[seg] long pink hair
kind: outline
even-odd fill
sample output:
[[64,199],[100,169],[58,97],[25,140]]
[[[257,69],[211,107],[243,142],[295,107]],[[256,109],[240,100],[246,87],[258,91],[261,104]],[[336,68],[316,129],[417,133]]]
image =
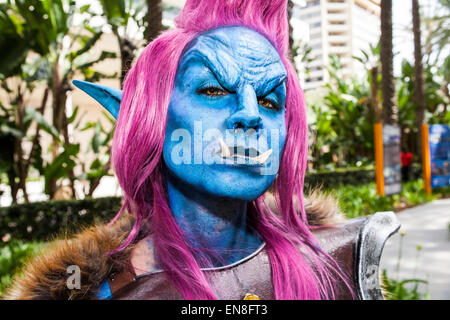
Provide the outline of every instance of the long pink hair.
[[[163,33],[146,47],[133,67],[127,75],[113,143],[113,159],[115,170],[124,194],[124,205],[115,219],[126,209],[136,216],[136,222],[128,238],[116,251],[122,250],[134,240],[143,222],[150,221],[158,261],[185,299],[216,299],[215,294],[193,253],[194,248],[190,247],[175,220],[169,207],[163,174],[164,164],[162,158],[166,118],[178,64],[184,48],[198,35],[214,28],[225,26],[241,26],[250,28],[265,36],[277,50],[287,70],[286,124],[287,136],[279,172],[273,187],[279,214],[273,213],[264,202],[264,194],[249,204],[248,221],[264,239],[271,265],[274,294],[276,299],[334,299],[334,285],[343,278],[335,261],[320,249],[309,228],[303,204],[303,184],[307,161],[307,127],[304,97],[294,68],[289,59],[288,38],[287,0],[188,0],[176,21],[176,28]],[[293,200],[295,196],[299,198],[300,212],[295,209]]]

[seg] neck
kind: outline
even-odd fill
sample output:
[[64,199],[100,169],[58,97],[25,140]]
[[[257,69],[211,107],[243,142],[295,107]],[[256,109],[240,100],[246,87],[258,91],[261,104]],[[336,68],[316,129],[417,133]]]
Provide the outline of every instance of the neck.
[[232,263],[244,258],[255,251],[262,243],[261,237],[247,225],[247,201],[221,197],[203,193],[184,183],[169,174],[166,179],[170,207],[175,219],[188,243],[195,251],[194,255],[199,260],[206,258],[210,261],[213,267],[218,267]]

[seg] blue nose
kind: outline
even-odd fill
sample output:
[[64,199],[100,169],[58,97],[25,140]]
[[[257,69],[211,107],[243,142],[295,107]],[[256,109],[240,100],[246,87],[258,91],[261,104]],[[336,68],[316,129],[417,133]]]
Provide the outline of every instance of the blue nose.
[[245,85],[237,89],[238,105],[234,113],[233,112],[227,120],[227,129],[253,129],[257,130],[262,128],[262,119],[260,115],[256,93],[251,85]]

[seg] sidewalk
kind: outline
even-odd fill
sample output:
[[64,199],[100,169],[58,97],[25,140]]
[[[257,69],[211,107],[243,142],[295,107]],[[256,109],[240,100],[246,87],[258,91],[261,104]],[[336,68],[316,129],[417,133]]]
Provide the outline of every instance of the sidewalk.
[[[430,203],[402,211],[397,214],[401,224],[401,230],[407,232],[403,238],[403,247],[400,270],[400,279],[413,278],[419,278],[429,281],[429,290],[431,299],[443,299],[450,300],[450,199],[441,199]],[[399,250],[400,236],[398,232],[388,240],[383,251],[380,270],[387,269],[388,276],[395,279],[397,276],[397,265]],[[419,245],[423,248],[420,252],[419,259],[417,259],[417,246]],[[422,293],[426,290],[425,286],[421,285]],[[415,270],[417,264],[417,270]]]

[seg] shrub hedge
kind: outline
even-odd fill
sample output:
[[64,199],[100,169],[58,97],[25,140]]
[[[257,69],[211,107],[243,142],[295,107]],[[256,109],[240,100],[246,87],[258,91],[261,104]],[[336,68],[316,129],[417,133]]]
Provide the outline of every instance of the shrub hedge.
[[[371,183],[375,181],[375,171],[372,169],[338,169],[334,171],[326,171],[310,173],[307,173],[305,179],[305,186],[312,188],[319,186],[322,186],[326,188],[332,188],[341,185],[358,185],[367,184]],[[422,169],[420,165],[412,165],[410,172],[410,180],[415,180],[421,178],[422,174]]]
[[9,238],[21,240],[47,240],[52,236],[63,231],[68,232],[72,232],[84,225],[89,225],[97,222],[111,219],[120,210],[121,204],[121,197],[106,197],[102,198],[77,200],[49,201],[15,205],[0,208],[0,240],[6,242]]

